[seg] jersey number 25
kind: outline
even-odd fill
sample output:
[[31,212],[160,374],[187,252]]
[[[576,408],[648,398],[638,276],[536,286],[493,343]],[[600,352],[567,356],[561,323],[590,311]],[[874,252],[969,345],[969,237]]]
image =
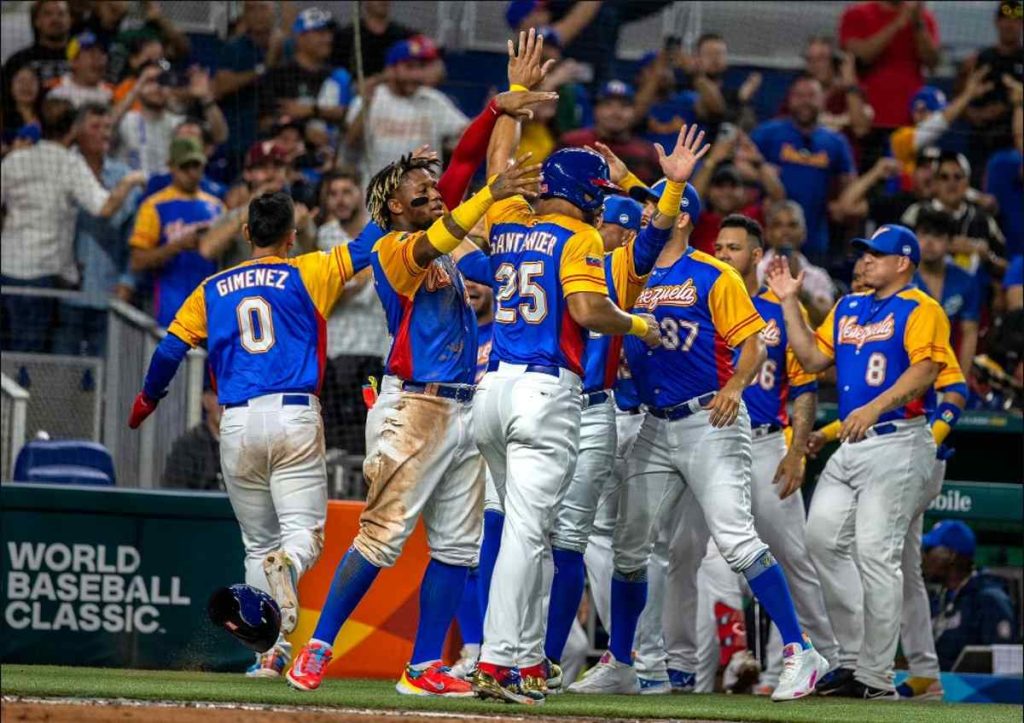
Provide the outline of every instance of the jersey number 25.
[[246,351],[253,354],[259,354],[264,353],[274,346],[275,340],[271,308],[267,301],[261,297],[246,297],[240,301],[236,309],[241,344]]
[[[517,269],[512,263],[503,263],[495,270],[495,279],[501,286],[496,296],[496,306],[495,321],[504,324],[513,324],[517,319],[517,312],[527,324],[540,324],[548,315],[548,305],[544,288],[535,282],[536,277],[544,275],[544,265],[542,261],[523,262]],[[516,295],[517,291],[522,302],[510,308],[504,305]]]

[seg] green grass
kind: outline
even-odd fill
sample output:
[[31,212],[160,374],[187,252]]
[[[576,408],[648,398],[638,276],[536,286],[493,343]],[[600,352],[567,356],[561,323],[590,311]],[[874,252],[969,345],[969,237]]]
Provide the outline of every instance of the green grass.
[[3,694],[36,697],[62,697],[125,698],[138,700],[232,702],[258,704],[334,706],[352,708],[440,711],[474,713],[541,714],[547,716],[575,716],[590,719],[610,717],[772,721],[915,723],[972,723],[1021,722],[1021,706],[920,703],[870,703],[812,698],[784,704],[750,696],[707,695],[630,697],[553,695],[544,706],[529,707],[470,700],[433,701],[397,695],[391,682],[362,680],[330,680],[318,691],[307,695],[290,690],[282,680],[250,680],[236,674],[149,671],[48,666],[0,665],[0,690]]

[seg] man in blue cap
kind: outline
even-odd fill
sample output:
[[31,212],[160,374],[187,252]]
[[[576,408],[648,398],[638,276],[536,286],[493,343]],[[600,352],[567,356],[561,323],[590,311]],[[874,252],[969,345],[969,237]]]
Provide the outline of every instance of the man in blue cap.
[[[816,685],[819,694],[868,699],[894,699],[892,666],[899,637],[903,588],[900,568],[904,542],[917,504],[933,473],[936,443],[925,416],[924,396],[950,362],[949,322],[938,303],[910,282],[921,257],[918,240],[910,229],[895,224],[883,226],[868,239],[854,239],[853,246],[864,250],[862,282],[875,293],[843,296],[814,333],[807,324],[797,303],[803,272],[793,277],[785,258],[774,258],[766,272],[766,283],[782,303],[786,330],[791,347],[802,367],[813,375],[835,365],[839,396],[840,448],[829,460],[819,480],[807,517],[806,547],[819,574],[827,608],[840,647],[839,665]],[[864,610],[849,601],[862,596]]]
[[932,598],[932,612],[935,647],[941,669],[946,671],[951,670],[964,647],[970,645],[1010,644],[1018,641],[1018,627],[1013,604],[1006,590],[1006,580],[976,569],[974,565],[976,542],[974,533],[968,525],[958,520],[942,520],[921,538],[924,551],[923,566],[926,579],[941,585],[941,592]]

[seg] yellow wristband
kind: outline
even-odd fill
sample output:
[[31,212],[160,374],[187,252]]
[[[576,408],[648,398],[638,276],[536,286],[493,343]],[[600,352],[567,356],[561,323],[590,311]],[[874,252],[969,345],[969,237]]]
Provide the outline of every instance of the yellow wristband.
[[524,92],[528,91],[528,88],[522,85],[518,84],[510,84],[509,91],[514,92]]
[[643,317],[636,315],[631,315],[631,326],[629,331],[629,335],[640,337],[644,337],[648,332],[649,328],[649,324]]
[[668,180],[657,206],[658,210],[662,215],[673,217],[678,216],[680,212],[680,204],[684,188],[684,184]]
[[936,419],[932,425],[931,429],[934,440],[937,446],[943,444],[945,440],[951,431],[951,426],[941,419]]
[[817,431],[824,436],[826,442],[831,442],[838,439],[841,426],[841,422],[837,419],[818,430]]
[[636,175],[629,171],[628,171],[626,176],[621,181],[619,185],[627,191],[635,187],[647,187]]
[[481,219],[494,201],[490,187],[487,186],[455,208],[451,213],[452,218],[458,226],[467,232]]

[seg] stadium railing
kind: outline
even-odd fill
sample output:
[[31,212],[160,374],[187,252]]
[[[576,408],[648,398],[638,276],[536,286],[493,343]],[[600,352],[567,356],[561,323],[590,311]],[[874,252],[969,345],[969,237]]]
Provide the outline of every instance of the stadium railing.
[[0,478],[9,479],[13,470],[13,464],[26,439],[26,413],[30,394],[5,374],[0,374],[0,389],[2,389],[2,404],[0,404]]

